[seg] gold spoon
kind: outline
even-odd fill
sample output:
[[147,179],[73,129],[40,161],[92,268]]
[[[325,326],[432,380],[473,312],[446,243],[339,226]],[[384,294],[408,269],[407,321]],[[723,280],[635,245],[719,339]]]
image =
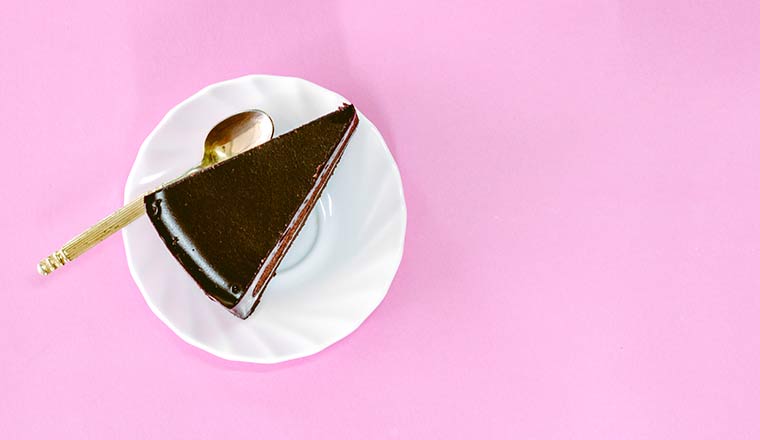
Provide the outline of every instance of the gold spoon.
[[[236,114],[218,123],[208,134],[205,140],[203,158],[199,165],[187,171],[181,178],[222,161],[250,148],[257,146],[271,139],[274,132],[273,120],[264,112],[257,109]],[[143,195],[127,204],[68,242],[57,251],[40,261],[37,267],[38,272],[42,275],[47,275],[76,258],[114,233],[132,222],[145,213]]]

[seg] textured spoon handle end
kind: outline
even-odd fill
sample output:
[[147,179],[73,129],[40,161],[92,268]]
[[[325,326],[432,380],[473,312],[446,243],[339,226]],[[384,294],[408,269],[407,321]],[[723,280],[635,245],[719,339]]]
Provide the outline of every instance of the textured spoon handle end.
[[38,263],[37,270],[40,275],[47,275],[69,262],[70,260],[64,252],[63,250],[58,250],[47,257],[43,259]]
[[138,218],[145,213],[145,208],[142,196],[119,209],[90,228],[72,239],[59,250],[40,261],[37,267],[38,272],[42,275],[47,275],[75,259],[91,248]]

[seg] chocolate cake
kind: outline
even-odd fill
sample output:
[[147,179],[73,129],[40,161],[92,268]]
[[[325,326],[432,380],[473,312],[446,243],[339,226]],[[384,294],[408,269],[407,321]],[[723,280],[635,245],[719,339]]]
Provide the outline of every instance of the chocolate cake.
[[170,184],[144,198],[147,214],[168,249],[206,294],[240,318],[246,319],[260,302],[261,295],[321,194],[333,172],[358,122],[354,105],[345,105],[339,109],[244,153]]

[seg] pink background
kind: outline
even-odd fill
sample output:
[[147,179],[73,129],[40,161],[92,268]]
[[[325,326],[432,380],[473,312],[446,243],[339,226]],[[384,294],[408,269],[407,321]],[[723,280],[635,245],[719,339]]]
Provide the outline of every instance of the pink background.
[[[0,124],[6,165],[0,175],[0,195],[7,208],[0,221],[3,307],[0,311],[0,437],[5,438],[294,438],[746,439],[760,437],[760,6],[758,2],[653,1],[355,2],[221,1],[5,2],[0,13]],[[399,163],[410,215],[404,259],[386,300],[356,333],[316,356],[272,367],[226,362],[183,343],[150,312],[128,273],[121,239],[112,239],[47,280],[33,270],[38,259],[120,204],[125,180],[140,143],[168,109],[207,84],[253,72],[301,76],[344,94],[378,125]]]

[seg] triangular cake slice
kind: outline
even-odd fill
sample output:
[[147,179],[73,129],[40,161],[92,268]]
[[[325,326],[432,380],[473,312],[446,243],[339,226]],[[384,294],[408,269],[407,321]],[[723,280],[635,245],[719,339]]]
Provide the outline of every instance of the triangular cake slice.
[[257,147],[202,171],[177,181],[145,197],[146,212],[161,238],[173,255],[207,295],[241,318],[247,318],[259,302],[261,295],[321,194],[333,172],[358,122],[354,105],[345,105],[339,109]]

